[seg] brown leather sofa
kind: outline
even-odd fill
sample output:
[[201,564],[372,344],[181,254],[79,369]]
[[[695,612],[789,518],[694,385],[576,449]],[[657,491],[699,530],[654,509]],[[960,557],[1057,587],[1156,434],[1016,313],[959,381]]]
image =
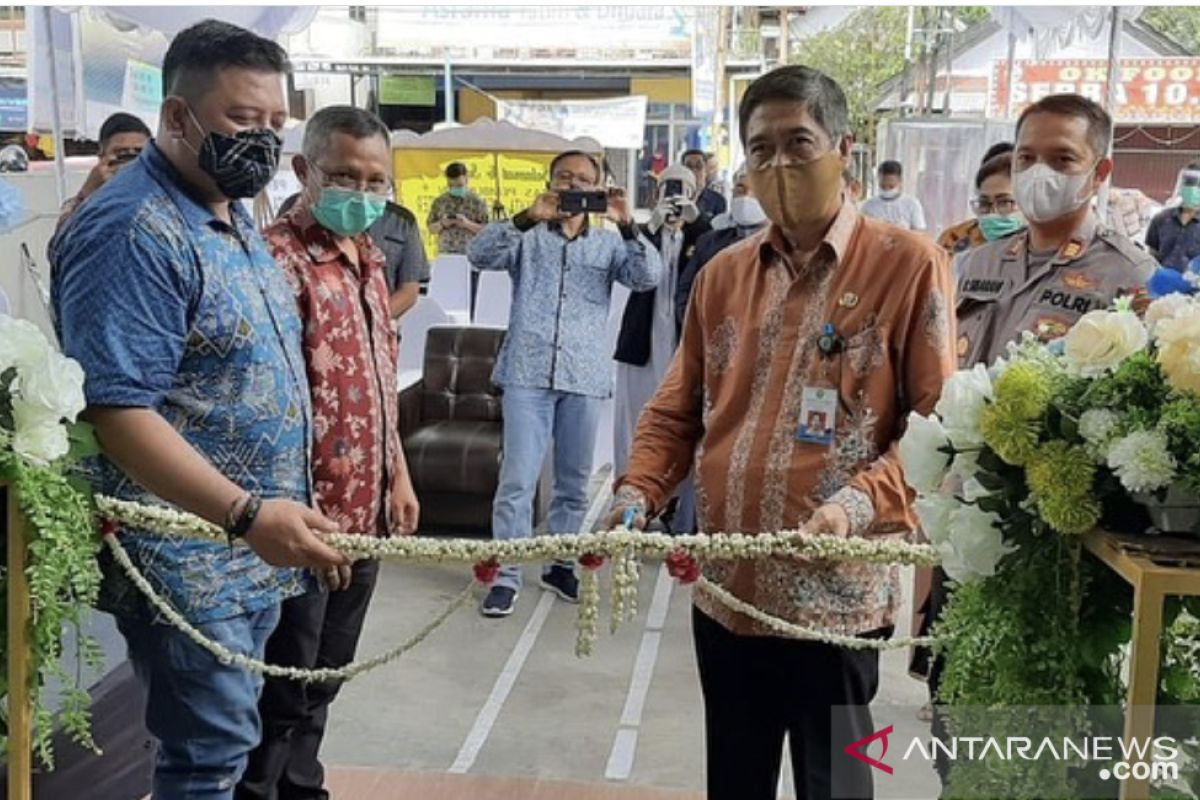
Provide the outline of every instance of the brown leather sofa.
[[[399,400],[401,433],[409,469],[421,507],[420,532],[490,536],[492,504],[498,482],[502,443],[502,407],[499,388],[493,385],[490,379],[505,332],[496,328],[439,326],[429,329],[426,341],[422,380],[401,392]],[[534,526],[543,519],[548,496],[549,470],[544,470],[534,506]]]

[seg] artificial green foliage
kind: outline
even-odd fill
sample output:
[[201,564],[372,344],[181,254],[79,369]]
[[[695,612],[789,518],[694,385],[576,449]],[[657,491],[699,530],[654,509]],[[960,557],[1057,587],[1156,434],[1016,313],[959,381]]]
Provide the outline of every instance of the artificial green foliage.
[[[1015,549],[1001,560],[996,575],[956,585],[935,629],[946,663],[939,698],[954,736],[1006,736],[1003,710],[1041,706],[1076,709],[1079,718],[1054,719],[1034,729],[1052,736],[1058,724],[1075,736],[1099,721],[1086,718],[1088,708],[1123,704],[1122,653],[1131,636],[1132,591],[1118,575],[1084,552],[1079,537],[1099,524],[1103,508],[1133,504],[1117,475],[1080,435],[1080,416],[1092,409],[1113,411],[1114,437],[1153,429],[1164,435],[1185,481],[1200,488],[1200,399],[1172,391],[1150,353],[1130,355],[1114,372],[1095,378],[1073,377],[1055,366],[1054,355],[1032,342],[1022,342],[993,383],[994,395],[980,415],[979,428],[984,444],[973,476],[989,493],[978,505],[1002,518],[1005,542]],[[1038,799],[1114,796],[1114,784],[1099,783],[1095,764],[961,759],[952,765],[944,799],[997,797]],[[1159,704],[1200,704],[1200,621],[1200,600],[1167,602]],[[1191,786],[1192,795],[1156,788],[1155,797],[1200,797],[1200,786]],[[1012,736],[1030,735],[1029,721],[1013,719]],[[1195,731],[1179,732],[1180,738],[1195,737]]]
[[[48,679],[56,679],[63,687],[56,721],[77,743],[95,750],[90,724],[90,697],[81,683],[84,665],[99,666],[102,656],[98,644],[83,632],[82,621],[99,593],[100,573],[96,559],[100,541],[93,533],[93,512],[89,495],[74,487],[59,467],[34,465],[16,456],[0,442],[0,478],[14,486],[30,536],[27,554],[27,571],[33,617],[31,634],[33,683],[31,688],[35,753],[43,765],[52,769],[54,757],[51,741],[56,718],[46,705],[43,693]],[[72,629],[79,649],[74,669],[68,670],[62,663],[64,630]],[[0,658],[5,670],[0,690],[7,699],[7,630]],[[0,618],[7,620],[7,572],[0,588],[5,607]],[[7,741],[7,718],[2,733]]]

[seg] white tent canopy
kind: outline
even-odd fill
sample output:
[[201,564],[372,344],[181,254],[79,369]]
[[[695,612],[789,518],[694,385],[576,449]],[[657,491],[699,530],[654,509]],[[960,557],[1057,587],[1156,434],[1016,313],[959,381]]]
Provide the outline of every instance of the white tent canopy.
[[[28,101],[31,131],[54,133],[56,161],[59,172],[60,201],[65,200],[65,181],[61,142],[63,133],[85,133],[77,110],[84,107],[83,55],[79,32],[79,7],[71,6],[35,7],[29,18],[30,58]],[[300,32],[311,23],[320,8],[289,6],[113,6],[89,10],[101,15],[114,30],[123,31],[138,29],[171,37],[187,27],[206,19],[219,19],[248,29],[272,39],[284,34]]]
[[603,149],[599,142],[589,137],[581,137],[571,140],[547,132],[519,127],[507,122],[500,122],[487,118],[480,118],[471,124],[444,128],[422,134],[407,130],[394,132],[392,136],[392,148],[397,149],[444,149],[549,152],[556,153],[571,149],[576,149],[591,153],[602,153]]
[[[1111,6],[998,6],[991,9],[991,16],[1018,40],[1033,39],[1035,46],[1035,59],[1040,60],[1054,57],[1055,53],[1080,40],[1095,40],[1107,35],[1112,17]],[[1136,19],[1142,11],[1141,7],[1121,7],[1121,17],[1126,20]]]

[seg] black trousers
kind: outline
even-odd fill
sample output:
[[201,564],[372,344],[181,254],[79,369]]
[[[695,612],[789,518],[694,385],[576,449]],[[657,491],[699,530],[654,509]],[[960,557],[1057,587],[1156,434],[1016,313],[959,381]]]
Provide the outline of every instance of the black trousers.
[[[328,709],[341,687],[337,682],[311,683],[267,677],[258,708],[262,719],[262,741],[250,756],[246,770],[235,792],[236,800],[328,800],[329,794],[324,788],[324,769],[317,758],[327,722]],[[283,601],[280,622],[266,645],[266,663],[308,668],[337,668],[352,662],[379,571],[378,560],[360,560],[353,565],[350,587],[336,592],[317,591]]]
[[[868,704],[878,691],[878,651],[853,651],[820,643],[781,638],[735,635],[698,609],[693,609],[693,630],[705,707],[707,779],[707,800],[776,800],[785,732],[789,738],[797,800],[829,800],[834,794],[833,757],[838,759],[836,788],[841,799],[868,800],[873,794],[871,767],[841,752],[847,744],[869,736],[874,730]],[[871,635],[886,636],[887,631]]]

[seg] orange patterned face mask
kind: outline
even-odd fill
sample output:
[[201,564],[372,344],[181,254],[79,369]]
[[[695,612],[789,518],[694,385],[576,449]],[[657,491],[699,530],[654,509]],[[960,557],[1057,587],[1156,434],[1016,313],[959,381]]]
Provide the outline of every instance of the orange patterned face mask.
[[770,166],[749,170],[748,177],[754,192],[770,220],[785,230],[796,230],[828,218],[840,194],[843,168],[840,153],[835,150],[807,163]]

